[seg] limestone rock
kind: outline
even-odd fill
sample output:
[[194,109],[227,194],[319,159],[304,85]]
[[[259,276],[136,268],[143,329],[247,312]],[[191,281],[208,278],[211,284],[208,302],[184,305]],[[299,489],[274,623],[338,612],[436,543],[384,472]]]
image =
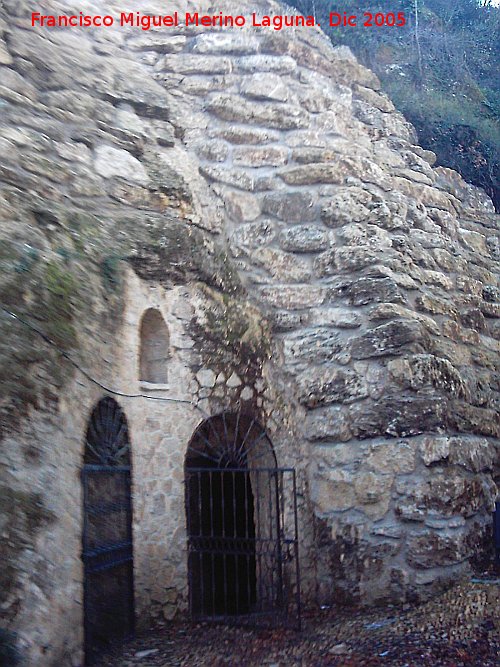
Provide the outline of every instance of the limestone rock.
[[467,393],[465,381],[457,370],[448,360],[439,358],[433,355],[425,354],[420,354],[404,359],[400,358],[389,363],[387,367],[389,372],[401,385],[415,389],[422,387],[429,386],[439,389],[443,389],[446,393],[459,397],[464,397]]
[[266,213],[288,222],[303,222],[315,220],[316,215],[316,211],[313,205],[313,199],[309,194],[300,192],[282,193],[278,192],[265,196],[262,203],[262,210]]
[[255,195],[232,191],[226,190],[223,193],[229,215],[237,222],[243,222],[252,221],[259,217],[261,211],[259,202]]
[[370,193],[360,188],[353,187],[340,190],[329,202],[322,210],[322,220],[327,226],[336,227],[351,222],[362,222],[369,217],[369,210],[367,206],[370,202],[372,198]]
[[297,378],[299,400],[309,408],[313,408],[320,405],[325,405],[337,402],[349,403],[368,396],[366,383],[362,377],[350,370],[339,370],[331,368],[326,368],[322,370],[309,370]]
[[252,123],[258,125],[266,125],[271,128],[287,130],[305,127],[307,123],[303,112],[300,107],[289,104],[283,105],[267,102],[267,103],[245,100],[237,96],[221,95],[212,99],[207,106],[208,110],[220,118],[227,121]]
[[287,283],[295,283],[307,282],[311,275],[311,270],[309,264],[305,261],[296,257],[289,253],[286,253],[280,250],[269,248],[258,248],[251,256],[254,262],[263,267],[275,278],[280,282]]
[[398,395],[385,395],[383,399],[367,404],[354,405],[350,407],[353,435],[362,439],[384,435],[388,435],[397,437],[418,435],[427,431],[433,432],[445,429],[447,416],[447,403],[440,397],[432,396],[411,396],[398,394]]
[[94,164],[96,172],[105,178],[110,178],[116,176],[145,186],[149,181],[149,177],[145,170],[143,165],[135,158],[127,152],[113,147],[104,145],[95,148],[95,160]]
[[350,303],[355,306],[361,306],[373,303],[406,303],[406,297],[396,283],[392,278],[376,278],[362,277],[354,280],[346,281],[343,280],[333,285],[331,289],[334,294],[347,297]]
[[367,465],[373,469],[381,473],[388,473],[403,474],[412,472],[415,468],[415,449],[411,444],[404,441],[399,441],[396,443],[389,442],[376,444],[371,447],[370,454],[367,459]]
[[281,77],[272,73],[256,73],[244,80],[241,87],[241,92],[248,97],[258,99],[266,99],[276,101],[285,102],[288,100],[289,94],[287,87],[285,86]]
[[426,334],[421,325],[415,322],[409,322],[402,320],[395,320],[391,322],[380,326],[353,340],[350,347],[350,351],[354,359],[363,359],[393,354],[409,347],[412,348],[416,344],[421,345],[425,345],[426,341]]
[[328,247],[330,243],[330,236],[321,227],[314,225],[299,225],[294,227],[288,228],[282,231],[280,237],[280,243],[282,248],[292,252],[305,253],[318,252]]
[[329,328],[323,327],[315,327],[317,328],[305,329],[298,333],[287,334],[284,338],[284,354],[287,359],[288,363],[305,362],[309,364],[319,363],[326,360],[333,360],[343,349],[343,345],[339,333]]
[[427,532],[423,535],[411,539],[409,543],[407,560],[411,566],[419,568],[426,568],[441,567],[458,563],[462,561],[467,557],[469,550],[461,537],[453,535],[440,535],[435,533]]
[[352,436],[349,425],[349,419],[347,414],[340,407],[334,406],[330,406],[326,408],[318,408],[312,411],[308,412],[306,419],[305,432],[311,441],[346,441],[350,440]]

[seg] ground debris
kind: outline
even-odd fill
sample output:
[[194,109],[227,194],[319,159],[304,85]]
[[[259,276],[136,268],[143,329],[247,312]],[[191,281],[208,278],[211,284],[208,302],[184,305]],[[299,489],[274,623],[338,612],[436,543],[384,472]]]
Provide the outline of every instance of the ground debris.
[[[113,654],[103,657],[99,667],[226,667],[425,667],[496,667],[500,662],[500,594],[498,585],[476,582],[458,585],[432,601],[419,606],[408,606],[398,614],[396,608],[362,611],[329,609],[305,614],[302,633],[282,629],[262,630],[175,622],[152,630],[145,637],[140,637]],[[152,650],[156,651],[140,659],[136,656]]]

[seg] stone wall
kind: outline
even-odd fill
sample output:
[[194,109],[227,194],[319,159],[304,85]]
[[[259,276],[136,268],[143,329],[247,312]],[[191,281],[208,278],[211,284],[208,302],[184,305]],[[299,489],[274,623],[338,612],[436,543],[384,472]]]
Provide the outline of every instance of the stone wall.
[[[498,219],[489,200],[452,171],[433,167],[434,156],[415,145],[414,131],[379,89],[378,80],[343,47],[334,48],[317,29],[159,29],[44,30],[30,28],[30,3],[4,0],[0,23],[0,131],[1,303],[51,339],[59,350],[3,310],[0,341],[2,464],[2,545],[7,561],[1,621],[28,664],[80,664],[82,635],[81,498],[79,479],[87,418],[104,391],[59,354],[61,349],[100,383],[125,393],[177,398],[183,403],[118,397],[130,424],[132,446],[136,601],[140,623],[161,612],[167,619],[187,608],[183,465],[188,440],[203,417],[242,407],[258,416],[272,439],[280,464],[298,468],[303,583],[307,603],[399,601],[425,596],[467,571],[469,558],[481,550],[498,479],[499,396],[498,392],[499,288]],[[168,375],[165,385],[140,382],[140,324],[148,307],[159,310],[169,330]],[[94,3],[108,12],[138,9],[130,3]],[[142,12],[165,13],[164,3],[152,1],[141,5]],[[46,13],[68,11],[72,3],[47,2]],[[179,9],[205,11],[212,3],[179,3]],[[283,13],[276,3],[258,2],[264,13]],[[235,13],[234,3],[221,2],[216,9]],[[237,13],[250,13],[256,6],[241,2]]]

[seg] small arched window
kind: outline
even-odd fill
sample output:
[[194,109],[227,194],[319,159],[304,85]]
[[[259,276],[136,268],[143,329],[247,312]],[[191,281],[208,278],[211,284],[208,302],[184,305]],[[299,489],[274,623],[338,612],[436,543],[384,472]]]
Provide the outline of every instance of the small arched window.
[[143,316],[140,329],[140,355],[139,359],[140,369],[140,380],[151,383],[160,384],[166,384],[168,379],[167,376],[167,367],[169,355],[169,332],[164,320],[159,310],[155,309],[148,309]]

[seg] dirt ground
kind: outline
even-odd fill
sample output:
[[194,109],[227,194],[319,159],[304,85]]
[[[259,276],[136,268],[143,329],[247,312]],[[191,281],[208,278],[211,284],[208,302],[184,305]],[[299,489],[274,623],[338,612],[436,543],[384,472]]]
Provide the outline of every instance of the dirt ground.
[[283,630],[258,630],[177,622],[160,625],[104,658],[98,663],[100,667],[227,667],[296,667],[359,667],[363,666],[428,667],[498,667],[500,663],[500,578],[476,581],[460,584],[428,603],[414,607],[407,605],[403,608],[388,607],[367,611],[354,611],[326,609],[315,612],[303,612],[303,631]]

